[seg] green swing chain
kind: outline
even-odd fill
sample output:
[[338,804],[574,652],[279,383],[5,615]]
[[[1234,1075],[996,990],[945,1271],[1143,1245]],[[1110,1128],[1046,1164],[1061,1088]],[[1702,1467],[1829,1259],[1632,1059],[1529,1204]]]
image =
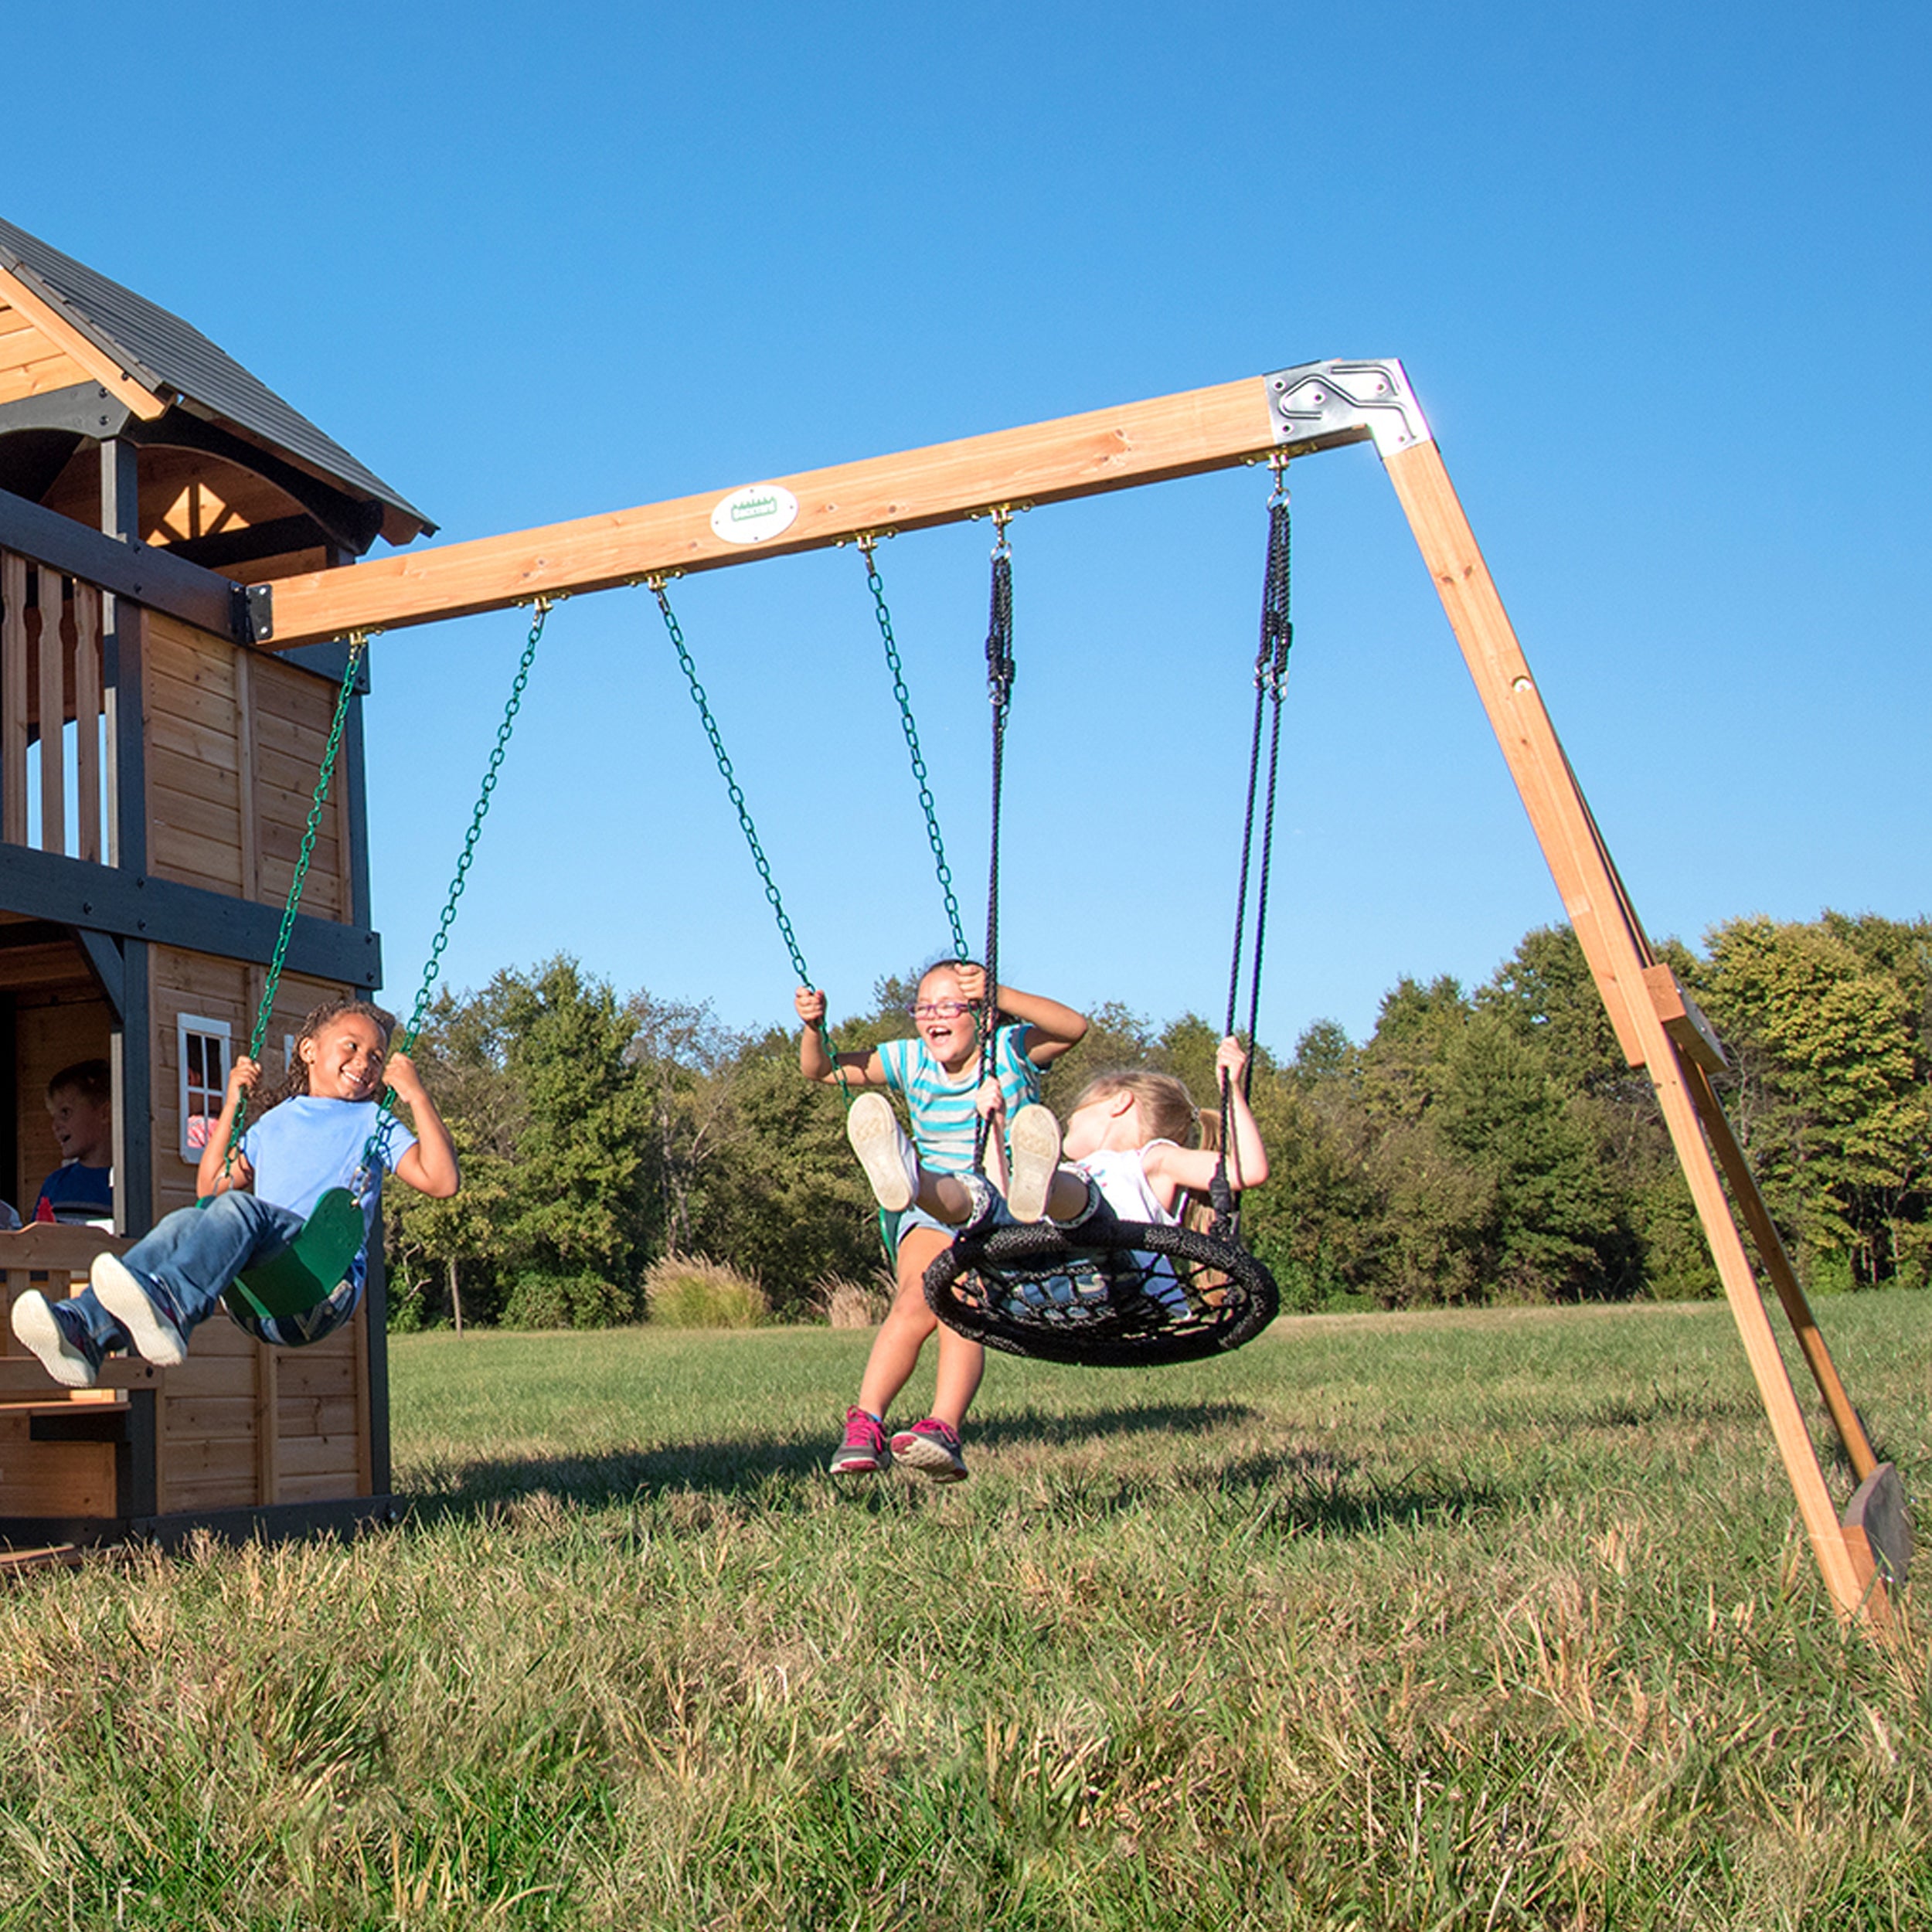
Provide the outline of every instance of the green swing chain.
[[[407,1053],[419,1035],[435,983],[440,976],[441,960],[505,756],[552,603],[550,598],[536,598],[533,617],[462,848],[431,946],[422,982],[398,1050]],[[386,1107],[393,1098],[393,1090],[386,1091],[383,1104]]]
[[[283,971],[348,715],[368,642],[367,632],[352,632],[329,733],[323,753],[273,954],[268,968],[250,1041],[248,1058],[259,1062]],[[243,1090],[228,1139],[223,1171],[225,1179],[230,1172],[247,1117],[250,1094]]]
[[[643,580],[655,598],[727,791],[800,985],[809,988],[814,983],[762,845],[692,658],[668,597],[666,574],[653,574]],[[844,1071],[832,1048],[828,1022],[821,1018],[817,1027],[848,1106],[852,1097]]]
[[[434,937],[413,1007],[395,1051],[408,1053],[419,1036],[434,987],[440,973],[442,959],[505,755],[553,600],[541,596],[534,600],[534,615]],[[366,1173],[397,1099],[394,1087],[386,1083],[379,1102],[375,1122],[359,1164],[358,1179]]]
[[969,956],[967,943],[915,721],[883,584],[874,557],[878,537],[868,532],[855,539],[863,560],[906,741],[955,949],[954,956],[963,960]]

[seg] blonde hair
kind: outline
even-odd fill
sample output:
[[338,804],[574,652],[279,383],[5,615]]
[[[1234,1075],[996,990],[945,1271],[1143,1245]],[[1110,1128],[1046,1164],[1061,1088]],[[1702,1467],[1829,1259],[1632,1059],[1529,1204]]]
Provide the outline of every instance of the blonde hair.
[[1074,1111],[1096,1100],[1121,1093],[1131,1094],[1149,1140],[1170,1140],[1185,1148],[1195,1145],[1201,1122],[1186,1085],[1173,1075],[1138,1070],[1107,1071],[1090,1078],[1074,1104]]

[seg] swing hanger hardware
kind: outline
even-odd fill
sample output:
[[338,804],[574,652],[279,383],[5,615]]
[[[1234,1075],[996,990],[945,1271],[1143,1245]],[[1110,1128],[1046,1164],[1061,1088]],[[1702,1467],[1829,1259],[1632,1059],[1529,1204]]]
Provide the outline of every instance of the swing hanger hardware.
[[1008,537],[1008,528],[1015,512],[1010,505],[995,507],[991,512],[995,529],[995,543],[993,554],[997,559],[1010,555],[1010,546]]
[[1008,527],[1015,516],[1030,511],[1034,506],[1031,502],[1009,502],[989,506],[971,513],[972,521],[989,517],[995,525],[996,536],[995,556],[1008,553],[1010,549],[1007,538]]
[[641,573],[627,580],[631,587],[646,587],[661,598],[668,583],[681,579],[684,571],[674,567]]
[[856,547],[866,558],[869,565],[879,542],[890,540],[899,533],[891,526],[883,526],[879,529],[860,531],[838,539],[837,547],[844,548],[849,543]]

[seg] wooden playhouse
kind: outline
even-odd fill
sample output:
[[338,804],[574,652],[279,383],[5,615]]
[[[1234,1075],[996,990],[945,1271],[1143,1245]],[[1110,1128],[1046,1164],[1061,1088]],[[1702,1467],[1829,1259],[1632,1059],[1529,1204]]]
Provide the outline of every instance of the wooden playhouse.
[[[379,536],[400,544],[432,528],[423,515],[181,319],[0,220],[0,1060],[12,1083],[0,1114],[0,1192],[29,1216],[41,1179],[59,1162],[44,1105],[46,1081],[60,1067],[98,1055],[114,1069],[115,1235],[125,1241],[194,1197],[198,1138],[253,1024],[345,662],[340,645],[274,655],[261,648],[274,579],[349,563]],[[206,1325],[187,1364],[162,1372],[135,1359],[111,1363],[95,1390],[60,1389],[0,1324],[0,1545],[15,1549],[243,1527],[294,1531],[383,1512],[389,1484],[381,1266],[376,1256],[363,1318],[321,1345],[296,1352],[263,1348],[227,1321]],[[349,714],[264,1052],[272,1074],[305,1009],[345,989],[367,995],[381,983],[379,937],[370,930],[359,692]],[[31,1284],[56,1298],[112,1236],[46,1224],[0,1236],[0,1272],[8,1303]]]

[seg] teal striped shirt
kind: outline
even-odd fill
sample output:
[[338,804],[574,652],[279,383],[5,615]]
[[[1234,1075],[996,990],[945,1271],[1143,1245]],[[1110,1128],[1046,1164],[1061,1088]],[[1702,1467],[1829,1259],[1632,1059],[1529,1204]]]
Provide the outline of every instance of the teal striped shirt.
[[[913,1138],[922,1165],[931,1172],[971,1172],[978,1119],[975,1098],[987,1072],[982,1064],[955,1080],[934,1059],[922,1039],[884,1041],[876,1048],[889,1088],[906,1095]],[[1005,1103],[1009,1122],[1019,1107],[1039,1100],[1040,1091],[1039,1071],[1023,1049],[1031,1028],[1015,1023],[997,1029],[991,1060]]]

